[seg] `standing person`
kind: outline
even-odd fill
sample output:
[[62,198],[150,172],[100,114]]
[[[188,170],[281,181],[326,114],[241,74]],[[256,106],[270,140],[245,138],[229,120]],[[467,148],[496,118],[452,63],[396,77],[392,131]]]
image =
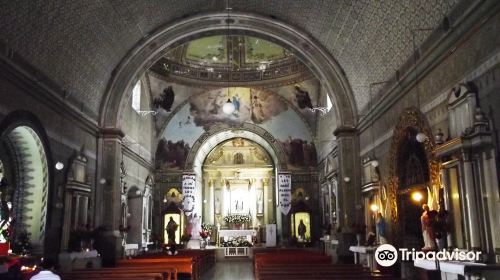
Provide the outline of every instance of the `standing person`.
[[35,275],[30,278],[32,280],[61,280],[61,278],[56,274],[52,272],[55,268],[55,263],[53,259],[49,258],[44,258],[41,265],[42,269],[39,273]]

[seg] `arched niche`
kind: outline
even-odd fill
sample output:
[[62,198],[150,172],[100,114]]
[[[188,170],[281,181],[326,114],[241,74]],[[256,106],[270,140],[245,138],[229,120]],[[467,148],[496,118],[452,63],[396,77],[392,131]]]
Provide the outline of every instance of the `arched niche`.
[[[39,120],[29,112],[17,111],[8,115],[0,124],[0,142],[3,158],[9,159],[3,161],[3,165],[5,177],[2,186],[2,201],[11,205],[10,209],[4,216],[16,221],[8,226],[12,231],[10,239],[13,244],[26,236],[31,244],[33,253],[41,255],[44,251],[49,221],[49,205],[51,201],[51,179],[53,174],[50,147],[47,140],[47,136]],[[14,252],[21,253],[22,248],[11,246]]]
[[135,48],[128,53],[114,71],[107,87],[100,109],[100,126],[107,128],[120,128],[123,120],[122,116],[127,101],[136,82],[143,73],[147,69],[161,57],[166,49],[176,46],[194,39],[212,35],[228,33],[228,23],[230,23],[230,34],[241,34],[259,37],[283,46],[293,52],[302,62],[306,64],[315,75],[322,83],[326,91],[334,102],[336,117],[339,121],[339,126],[352,127],[356,124],[356,107],[351,88],[341,68],[335,60],[323,47],[306,33],[278,20],[258,15],[236,12],[229,14],[218,12],[197,15],[183,19],[158,30],[137,44]]
[[130,244],[138,244],[138,246],[142,248],[143,223],[142,216],[143,210],[143,199],[142,192],[139,187],[133,186],[128,189],[127,196],[127,205],[128,211],[127,218],[127,222],[129,229],[127,233],[127,243]]
[[[402,238],[405,230],[404,225],[409,225],[409,223],[404,223],[403,219],[410,214],[412,218],[419,218],[423,211],[417,212],[417,208],[420,208],[423,203],[428,204],[431,209],[437,209],[439,190],[441,185],[440,181],[439,172],[440,166],[435,157],[434,150],[434,139],[432,132],[424,115],[416,107],[409,107],[400,116],[394,131],[389,157],[388,205],[388,215],[390,215],[390,221],[394,244],[401,244],[406,242],[413,242]],[[420,192],[423,196],[421,202],[410,202],[411,194],[416,191]],[[415,137],[420,131],[426,135],[425,142],[418,142]],[[416,168],[420,170],[413,170]],[[409,178],[412,176],[416,178]]]
[[287,164],[286,155],[278,141],[268,132],[259,126],[248,123],[243,123],[242,125],[234,127],[224,124],[216,125],[210,128],[210,130],[201,135],[193,145],[187,157],[185,168],[187,170],[192,170],[201,167],[208,153],[220,143],[232,138],[241,138],[248,139],[260,145],[269,153],[273,160],[279,171],[285,171],[287,168]]

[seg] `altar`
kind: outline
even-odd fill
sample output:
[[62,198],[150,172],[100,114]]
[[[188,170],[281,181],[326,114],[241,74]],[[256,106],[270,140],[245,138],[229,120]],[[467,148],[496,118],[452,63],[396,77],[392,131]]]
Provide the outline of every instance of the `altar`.
[[256,230],[252,230],[248,229],[250,230],[220,230],[219,233],[219,238],[223,238],[224,241],[226,241],[230,238],[229,237],[237,238],[235,237],[246,237],[247,241],[252,242],[252,236],[256,236],[257,235],[257,231]]

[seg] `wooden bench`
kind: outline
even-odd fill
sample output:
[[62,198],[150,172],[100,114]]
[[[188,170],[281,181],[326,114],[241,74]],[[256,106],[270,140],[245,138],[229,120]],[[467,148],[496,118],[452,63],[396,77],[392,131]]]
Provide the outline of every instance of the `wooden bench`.
[[255,276],[257,280],[284,279],[288,279],[292,280],[299,279],[354,279],[358,280],[369,279],[378,279],[391,280],[399,278],[379,273],[374,273],[365,268],[360,265],[352,264],[332,265],[329,257],[315,252],[292,250],[283,250],[274,252],[256,253],[254,259]]
[[143,267],[107,268],[78,270],[64,274],[69,279],[76,279],[77,277],[95,274],[98,273],[102,275],[107,274],[112,274],[110,275],[119,274],[126,274],[126,275],[134,273],[161,273],[164,280],[177,280],[177,269],[174,267],[164,267],[166,266],[158,267],[148,267],[147,266]]
[[155,268],[172,267],[177,269],[177,274],[187,274],[194,280],[199,279],[198,265],[192,257],[178,257],[176,258],[142,258],[136,259],[118,260],[117,265],[120,268],[133,268],[142,267]]
[[67,274],[63,274],[61,278],[64,280],[76,280],[97,279],[118,280],[133,279],[137,279],[160,280],[164,280],[165,278],[163,273],[145,272],[131,272],[123,271],[107,272],[95,270],[97,271],[90,273],[82,273],[74,272]]

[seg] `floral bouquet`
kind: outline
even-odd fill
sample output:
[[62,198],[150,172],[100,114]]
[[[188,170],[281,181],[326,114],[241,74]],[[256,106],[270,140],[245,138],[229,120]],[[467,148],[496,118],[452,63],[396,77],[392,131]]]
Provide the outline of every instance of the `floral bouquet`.
[[228,223],[241,224],[248,222],[250,222],[250,215],[248,214],[230,214],[224,217],[224,222]]
[[226,241],[225,241],[221,243],[221,247],[253,247],[253,244],[247,240],[246,241],[246,237],[237,237]]
[[203,239],[205,239],[209,237],[210,235],[211,234],[207,231],[203,231],[203,230],[198,233],[200,233],[200,237]]

